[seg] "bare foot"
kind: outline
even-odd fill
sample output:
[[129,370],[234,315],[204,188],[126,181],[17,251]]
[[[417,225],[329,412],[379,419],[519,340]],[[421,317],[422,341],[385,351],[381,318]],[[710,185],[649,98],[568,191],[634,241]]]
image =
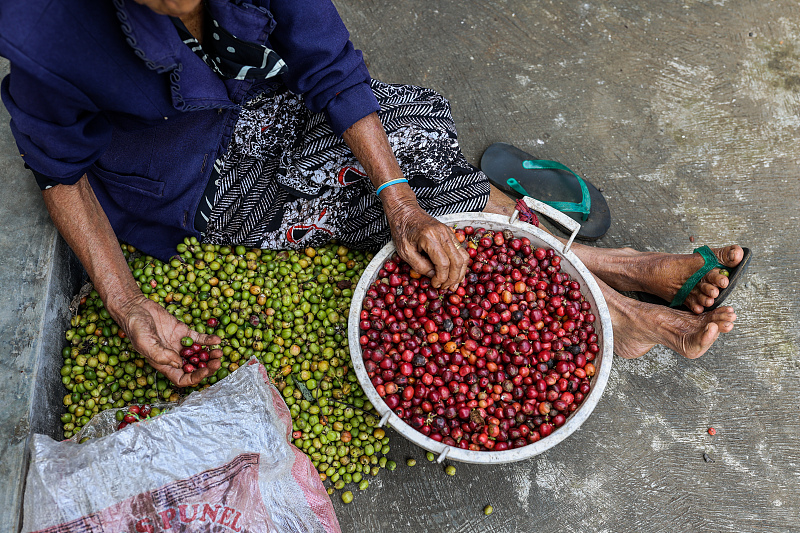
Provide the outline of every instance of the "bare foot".
[[624,358],[636,358],[642,356],[657,344],[661,344],[686,357],[692,359],[702,356],[713,344],[721,333],[732,331],[736,315],[731,307],[720,307],[712,311],[697,315],[687,312],[637,301],[623,296],[600,280],[598,280],[609,307],[614,331],[614,352]]
[[[649,350],[655,344],[663,344],[688,357],[698,357],[707,350],[721,332],[731,331],[735,315],[729,306],[727,312],[715,313],[721,309],[700,315],[713,304],[720,291],[728,286],[729,280],[718,268],[709,272],[695,287],[684,301],[684,305],[698,316],[651,304],[646,304],[627,298],[619,304],[621,309],[638,303],[644,307],[633,312],[635,322],[642,322],[645,316],[652,316],[653,320],[664,321],[662,330],[657,333],[647,330],[658,337],[682,337],[679,343],[670,344],[656,340],[639,345],[640,337],[622,335],[624,352],[635,358]],[[594,275],[619,291],[640,291],[649,293],[671,301],[689,277],[705,264],[700,253],[679,254],[640,252],[631,248],[605,249],[573,243],[572,250]],[[492,185],[489,200],[484,211],[509,216],[515,211],[515,201]],[[744,259],[744,250],[737,244],[713,250],[719,262],[729,268],[733,268]],[[697,336],[698,328],[706,330],[705,335]],[[622,298],[616,291],[607,286],[612,293]],[[619,335],[615,323],[615,338]],[[730,327],[719,325],[728,322]]]
[[[619,291],[641,291],[656,295],[668,301],[672,300],[685,281],[705,263],[699,253],[689,254],[676,254],[645,252],[639,252],[629,248],[623,249],[600,249],[576,244],[573,249],[590,271]],[[712,270],[698,283],[685,300],[684,305],[696,314],[704,313],[706,307],[712,306],[721,289],[728,286],[729,280],[718,268]],[[713,250],[721,264],[732,269],[741,262],[744,256],[744,250],[737,244]]]

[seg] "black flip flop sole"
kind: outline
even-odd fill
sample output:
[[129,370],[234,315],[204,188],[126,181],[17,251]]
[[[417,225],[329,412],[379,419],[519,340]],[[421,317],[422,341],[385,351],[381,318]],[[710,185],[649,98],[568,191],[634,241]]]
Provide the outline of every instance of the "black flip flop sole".
[[[752,256],[751,249],[743,247],[744,254],[742,261],[734,268],[722,267],[729,271],[729,284],[725,289],[721,290],[713,305],[706,308],[706,311],[713,310],[722,305],[735,288],[742,277],[746,274]],[[635,292],[637,299],[643,302],[669,307],[671,303],[650,293],[640,292]],[[691,312],[686,306],[682,305],[676,308],[678,309]]]
[[[508,185],[507,180],[513,178],[535,199],[547,202],[570,202],[581,203],[581,187],[575,177],[563,170],[553,170],[525,169],[522,165],[523,161],[537,159],[508,143],[494,143],[486,149],[481,159],[481,169],[496,187],[513,198],[523,197]],[[606,200],[596,187],[584,179],[590,196],[591,207],[588,219],[584,221],[581,213],[565,213],[582,225],[576,238],[583,240],[597,240],[607,232],[611,223],[610,211]],[[565,232],[570,233],[555,221],[548,219]]]

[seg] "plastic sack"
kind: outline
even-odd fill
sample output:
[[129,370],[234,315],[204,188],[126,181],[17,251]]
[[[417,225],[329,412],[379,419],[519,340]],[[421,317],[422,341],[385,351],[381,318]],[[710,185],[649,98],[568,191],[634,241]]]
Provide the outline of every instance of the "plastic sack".
[[57,442],[44,435],[34,435],[31,444],[31,461],[24,498],[23,532],[44,531],[55,533],[94,533],[229,532],[328,533],[341,532],[332,505],[312,462],[290,442],[291,420],[288,408],[261,365],[250,363],[204,391],[191,394],[180,406],[165,414],[133,424],[117,432],[79,444],[69,441]]
[[[119,408],[111,408],[94,415],[88,423],[82,427],[78,433],[72,436],[69,440],[75,442],[81,442],[84,438],[89,439],[93,439],[109,435],[116,431],[120,423],[116,418],[116,413],[120,411],[127,412],[129,406]],[[165,403],[159,403],[147,404],[152,408],[158,408],[163,412],[180,405],[176,402],[167,402]]]

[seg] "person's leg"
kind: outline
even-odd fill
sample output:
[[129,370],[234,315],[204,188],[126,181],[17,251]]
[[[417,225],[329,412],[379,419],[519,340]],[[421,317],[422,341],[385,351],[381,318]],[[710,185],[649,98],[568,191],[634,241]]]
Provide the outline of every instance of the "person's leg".
[[[677,254],[646,252],[640,252],[630,248],[611,249],[595,247],[574,243],[571,249],[591,272],[618,291],[643,291],[671,301],[686,280],[705,263],[699,254]],[[712,305],[720,290],[727,287],[729,280],[716,268],[706,275],[689,295],[683,305],[698,314],[703,312],[705,308]],[[515,201],[493,186],[485,211],[509,216],[514,210]],[[730,268],[735,267],[744,257],[744,250],[737,245],[713,249],[720,263]]]
[[[704,260],[700,254],[676,254],[652,252],[640,252],[631,248],[611,249],[602,249],[579,244],[575,244],[572,249],[581,259],[591,272],[619,291],[643,291],[670,301],[689,277],[704,265]],[[713,269],[696,285],[683,304],[695,313],[702,313],[706,307],[712,306],[721,289],[728,287],[729,279],[721,273],[719,269]],[[712,249],[720,263],[731,269],[740,263],[745,255],[743,249],[737,245]]]

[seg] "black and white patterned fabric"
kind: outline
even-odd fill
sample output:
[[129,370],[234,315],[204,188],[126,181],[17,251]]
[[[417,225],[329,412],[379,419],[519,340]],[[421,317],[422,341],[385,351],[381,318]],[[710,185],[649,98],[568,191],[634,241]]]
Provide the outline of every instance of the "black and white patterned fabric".
[[[296,249],[321,245],[334,238],[348,246],[360,249],[377,249],[390,240],[389,226],[374,188],[345,142],[334,134],[323,115],[311,113],[303,104],[302,98],[283,89],[271,95],[262,95],[250,101],[241,112],[228,150],[215,164],[218,187],[207,219],[198,211],[196,225],[204,234],[204,241],[217,244],[235,244],[272,249]],[[396,157],[422,208],[434,216],[458,212],[481,211],[487,203],[490,189],[487,177],[467,162],[459,148],[448,101],[432,90],[406,85],[391,85],[373,80],[371,84],[381,107],[379,114]]]
[[239,39],[223,28],[218,23],[211,15],[210,11],[206,8],[203,28],[205,45],[201,45],[197,39],[192,35],[181,20],[174,17],[170,17],[184,43],[188,46],[218,75],[224,79],[268,79],[287,72],[287,66],[276,52],[265,46]]

